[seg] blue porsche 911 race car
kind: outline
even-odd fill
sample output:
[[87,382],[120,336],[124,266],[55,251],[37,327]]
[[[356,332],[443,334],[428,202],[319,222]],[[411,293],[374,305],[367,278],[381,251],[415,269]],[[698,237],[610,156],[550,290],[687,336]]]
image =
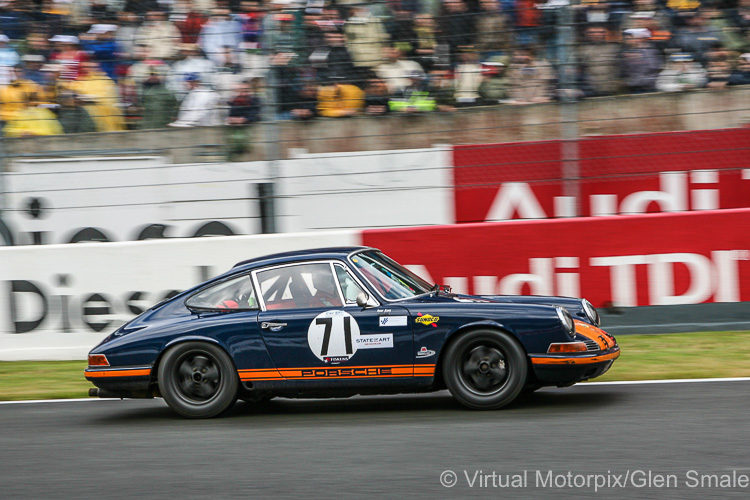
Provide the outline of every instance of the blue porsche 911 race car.
[[85,377],[95,385],[89,395],[108,398],[163,398],[173,410],[185,417],[202,418],[218,416],[238,400],[261,401],[277,396],[292,398],[344,397],[360,394],[417,393],[448,389],[459,402],[472,409],[497,409],[513,401],[520,393],[548,385],[566,386],[602,375],[621,353],[616,340],[599,328],[599,315],[588,301],[574,298],[530,296],[473,296],[453,294],[445,287],[430,284],[372,247],[318,249],[278,254],[241,262],[228,272],[158,304],[112,333],[90,352]]

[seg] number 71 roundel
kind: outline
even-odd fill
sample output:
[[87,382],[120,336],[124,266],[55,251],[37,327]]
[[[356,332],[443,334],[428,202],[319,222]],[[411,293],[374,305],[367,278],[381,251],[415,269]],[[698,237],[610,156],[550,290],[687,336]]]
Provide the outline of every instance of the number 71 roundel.
[[322,313],[315,317],[308,328],[308,344],[313,354],[321,360],[327,363],[345,362],[352,358],[358,349],[393,348],[393,335],[389,333],[376,335],[361,335],[358,323],[348,312],[340,310],[331,310]]

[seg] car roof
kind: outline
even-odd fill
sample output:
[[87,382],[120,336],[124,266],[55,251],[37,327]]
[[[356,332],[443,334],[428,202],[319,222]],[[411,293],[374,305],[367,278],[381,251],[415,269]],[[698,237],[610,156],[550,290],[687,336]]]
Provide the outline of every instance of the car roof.
[[244,269],[291,262],[322,259],[344,259],[350,254],[354,252],[369,250],[379,250],[371,247],[361,246],[347,246],[345,247],[334,247],[300,250],[278,253],[241,261],[233,266],[232,271],[236,271],[241,268]]

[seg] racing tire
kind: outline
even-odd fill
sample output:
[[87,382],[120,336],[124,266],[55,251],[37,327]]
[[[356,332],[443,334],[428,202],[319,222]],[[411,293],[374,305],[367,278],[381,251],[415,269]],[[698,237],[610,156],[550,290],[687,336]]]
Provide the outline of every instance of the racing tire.
[[219,415],[235,404],[238,394],[238,378],[237,371],[231,359],[223,349],[215,345],[202,342],[185,342],[175,346],[166,353],[159,366],[158,373],[158,384],[161,395],[171,409],[183,417],[192,418],[211,418]]
[[479,410],[491,410],[498,409],[512,402],[523,390],[527,378],[528,364],[525,352],[516,340],[507,333],[491,330],[475,330],[462,335],[447,347],[443,365],[443,376],[449,391],[458,402],[469,408]]

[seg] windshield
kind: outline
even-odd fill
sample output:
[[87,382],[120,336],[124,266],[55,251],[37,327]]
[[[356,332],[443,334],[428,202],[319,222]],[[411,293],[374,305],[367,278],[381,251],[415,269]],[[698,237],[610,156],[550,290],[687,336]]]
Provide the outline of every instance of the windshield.
[[360,272],[381,295],[387,299],[392,300],[403,299],[430,292],[433,287],[427,282],[380,252],[370,251],[356,254],[351,257],[351,261]]

